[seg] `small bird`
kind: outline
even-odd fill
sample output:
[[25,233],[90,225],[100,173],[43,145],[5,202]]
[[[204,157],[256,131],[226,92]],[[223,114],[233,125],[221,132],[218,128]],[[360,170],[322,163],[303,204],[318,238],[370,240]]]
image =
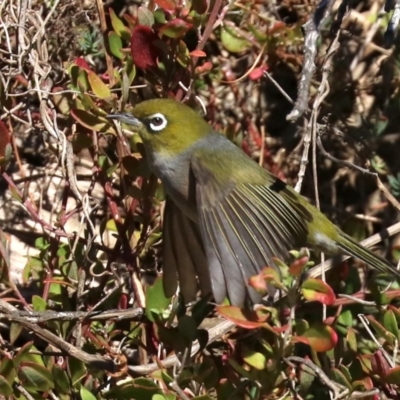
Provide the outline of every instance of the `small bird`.
[[222,134],[218,133],[199,115],[191,108],[172,99],[155,99],[142,102],[135,106],[131,113],[112,114],[107,117],[129,125],[131,130],[139,134],[145,147],[147,161],[150,168],[163,183],[167,196],[163,224],[163,282],[165,294],[169,297],[176,293],[178,283],[185,303],[195,300],[199,288],[203,295],[212,294],[216,302],[220,303],[227,297],[232,305],[239,306],[260,301],[262,296],[247,284],[249,278],[257,274],[266,266],[276,267],[273,258],[287,259],[289,250],[305,246],[319,250],[331,255],[344,254],[354,256],[380,272],[400,277],[400,272],[387,261],[363,247],[336,226],[322,213],[291,187],[261,167]]

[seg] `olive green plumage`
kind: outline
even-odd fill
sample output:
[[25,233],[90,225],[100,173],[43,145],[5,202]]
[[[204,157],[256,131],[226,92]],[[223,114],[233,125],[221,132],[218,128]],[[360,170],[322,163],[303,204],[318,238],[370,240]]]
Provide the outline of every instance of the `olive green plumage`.
[[273,256],[286,260],[289,250],[305,245],[333,255],[344,253],[358,258],[379,271],[399,276],[399,272],[388,262],[361,246],[332,223],[318,210],[289,186],[258,165],[224,136],[216,132],[196,112],[185,105],[170,99],[156,99],[140,103],[133,109],[132,114],[120,114],[108,116],[129,125],[142,138],[150,168],[163,181],[168,197],[166,203],[163,231],[164,287],[167,295],[174,295],[179,281],[181,292],[186,302],[194,300],[199,287],[203,294],[213,293],[216,302],[220,303],[227,296],[233,305],[243,305],[247,299],[257,303],[261,296],[247,285],[247,279],[256,274],[265,266],[274,266]]

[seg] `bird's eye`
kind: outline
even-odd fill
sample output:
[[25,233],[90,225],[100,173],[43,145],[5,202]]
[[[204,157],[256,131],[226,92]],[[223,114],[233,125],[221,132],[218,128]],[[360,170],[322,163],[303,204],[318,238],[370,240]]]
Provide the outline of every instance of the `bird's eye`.
[[153,131],[157,132],[163,130],[167,125],[167,119],[160,113],[159,113],[152,115],[149,119],[149,128]]

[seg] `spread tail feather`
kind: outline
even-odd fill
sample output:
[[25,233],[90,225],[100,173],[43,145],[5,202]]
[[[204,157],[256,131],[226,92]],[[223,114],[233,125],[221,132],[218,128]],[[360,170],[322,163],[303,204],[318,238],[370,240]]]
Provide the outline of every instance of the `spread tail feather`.
[[359,259],[378,271],[390,275],[394,275],[400,278],[400,271],[398,270],[385,259],[375,254],[371,251],[361,245],[349,236],[340,231],[340,236],[341,240],[337,244],[339,248],[343,250],[347,254]]

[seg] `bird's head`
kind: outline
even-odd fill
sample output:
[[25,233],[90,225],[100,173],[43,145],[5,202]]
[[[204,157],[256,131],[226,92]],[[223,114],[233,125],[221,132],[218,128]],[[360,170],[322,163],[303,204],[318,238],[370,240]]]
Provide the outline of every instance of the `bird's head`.
[[129,126],[132,131],[138,133],[144,143],[146,150],[154,155],[158,154],[169,157],[180,154],[189,148],[201,139],[213,132],[211,126],[195,111],[189,107],[173,99],[154,99],[145,101],[136,105],[130,113],[113,114],[108,116],[109,119],[115,119]]

